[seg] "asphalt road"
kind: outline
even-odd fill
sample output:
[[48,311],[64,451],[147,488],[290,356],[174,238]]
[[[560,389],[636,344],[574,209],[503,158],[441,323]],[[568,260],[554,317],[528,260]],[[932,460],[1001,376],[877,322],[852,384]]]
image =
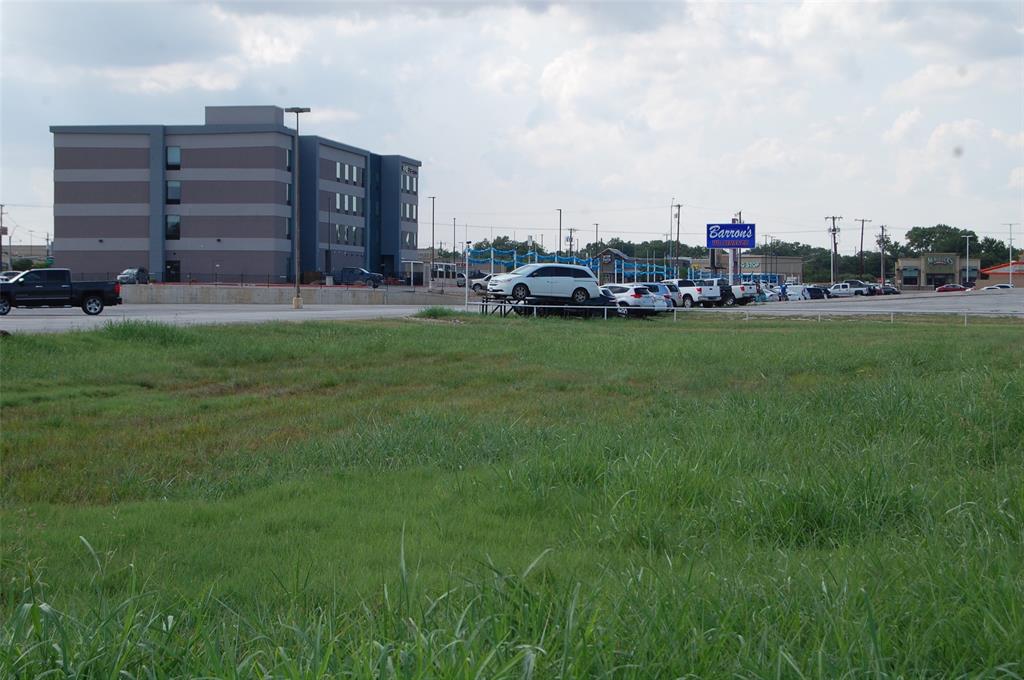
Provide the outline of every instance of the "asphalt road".
[[747,310],[752,314],[783,315],[795,315],[824,313],[853,314],[925,313],[945,313],[985,315],[1024,315],[1024,289],[999,291],[980,291],[968,293],[911,293],[898,295],[845,298],[841,299],[798,301],[749,305],[740,309]]
[[293,310],[290,305],[135,304],[109,307],[99,316],[87,316],[78,308],[12,309],[8,315],[0,318],[0,329],[10,332],[61,332],[70,330],[99,328],[108,323],[126,320],[142,320],[177,325],[255,323],[271,321],[364,320],[407,317],[421,310],[424,306],[376,305],[309,305],[300,310]]
[[[289,305],[133,304],[107,308],[100,316],[89,317],[79,309],[13,309],[6,317],[0,317],[0,329],[10,332],[60,332],[72,330],[97,328],[109,323],[124,320],[143,320],[178,325],[257,323],[270,321],[365,320],[407,317],[426,307],[409,305],[310,305],[301,310],[293,310]],[[908,294],[893,296],[756,304],[731,309],[679,310],[680,314],[690,311],[701,313],[747,313],[752,315],[795,316],[818,314],[837,314],[941,313],[983,315],[1024,315],[1024,289],[1009,291],[977,292],[963,294]],[[459,310],[462,305],[452,305]]]

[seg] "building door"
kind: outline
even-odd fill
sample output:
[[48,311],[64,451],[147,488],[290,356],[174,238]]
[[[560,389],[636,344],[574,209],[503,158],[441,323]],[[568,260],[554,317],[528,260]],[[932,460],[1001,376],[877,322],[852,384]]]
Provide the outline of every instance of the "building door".
[[165,263],[164,282],[169,283],[176,283],[180,282],[180,261],[174,260],[167,260]]

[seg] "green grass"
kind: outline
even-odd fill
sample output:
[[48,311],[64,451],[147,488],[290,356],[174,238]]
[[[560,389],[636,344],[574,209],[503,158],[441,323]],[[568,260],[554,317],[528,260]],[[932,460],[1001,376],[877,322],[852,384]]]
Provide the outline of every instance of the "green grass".
[[6,337],[0,340],[2,426],[0,676],[31,677],[48,670],[66,676],[361,677],[1022,677],[1024,665],[1024,338],[1020,324],[980,321],[970,326],[849,321],[829,323],[689,317],[679,321],[488,319],[434,313],[409,321],[178,328],[142,323],[115,324],[97,332]]

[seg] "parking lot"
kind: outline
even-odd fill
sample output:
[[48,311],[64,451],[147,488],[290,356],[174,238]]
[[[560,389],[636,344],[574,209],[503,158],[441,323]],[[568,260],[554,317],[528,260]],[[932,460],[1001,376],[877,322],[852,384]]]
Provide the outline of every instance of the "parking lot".
[[[191,325],[325,320],[344,321],[408,317],[427,307],[423,305],[308,305],[299,311],[288,305],[220,304],[126,304],[107,308],[100,316],[90,317],[77,308],[51,309],[13,309],[8,316],[0,317],[0,330],[11,332],[56,332],[97,328],[109,323],[124,320],[150,321],[175,325]],[[822,314],[919,314],[1024,315],[1024,289],[1009,291],[994,291],[953,294],[924,293],[811,301],[778,302],[748,305],[729,309],[708,309],[678,310],[678,314],[695,313],[707,314],[730,313],[770,316],[798,316]],[[454,304],[452,309],[464,309],[462,304]]]

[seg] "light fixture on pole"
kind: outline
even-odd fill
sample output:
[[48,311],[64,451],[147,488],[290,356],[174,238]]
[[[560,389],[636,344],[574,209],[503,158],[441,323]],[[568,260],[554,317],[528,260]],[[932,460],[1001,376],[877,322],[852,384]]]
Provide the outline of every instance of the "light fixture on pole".
[[562,209],[558,207],[557,211],[559,216],[559,227],[558,225],[559,232],[558,236],[555,262],[558,263],[558,258],[561,254],[560,247],[561,249],[562,233]]
[[966,262],[964,272],[964,277],[961,283],[965,288],[969,287],[970,279],[970,240],[974,235],[968,234],[961,237],[966,239]]
[[312,109],[305,107],[289,107],[284,111],[295,114],[296,124],[294,147],[294,155],[292,173],[293,183],[292,181],[295,221],[294,238],[295,242],[294,257],[295,294],[292,303],[293,309],[301,309],[303,305],[300,288],[301,278],[301,241],[300,236],[301,222],[299,181],[300,177],[299,148],[299,114],[308,112]]
[[468,274],[469,273],[468,266],[468,260],[469,250],[473,242],[467,240],[465,243],[464,254],[464,260],[465,282],[464,288],[465,296],[465,309],[468,310],[469,294],[470,284]]
[[432,291],[435,260],[435,202],[436,196],[429,196],[431,203],[431,253],[430,270],[428,280],[428,290]]

